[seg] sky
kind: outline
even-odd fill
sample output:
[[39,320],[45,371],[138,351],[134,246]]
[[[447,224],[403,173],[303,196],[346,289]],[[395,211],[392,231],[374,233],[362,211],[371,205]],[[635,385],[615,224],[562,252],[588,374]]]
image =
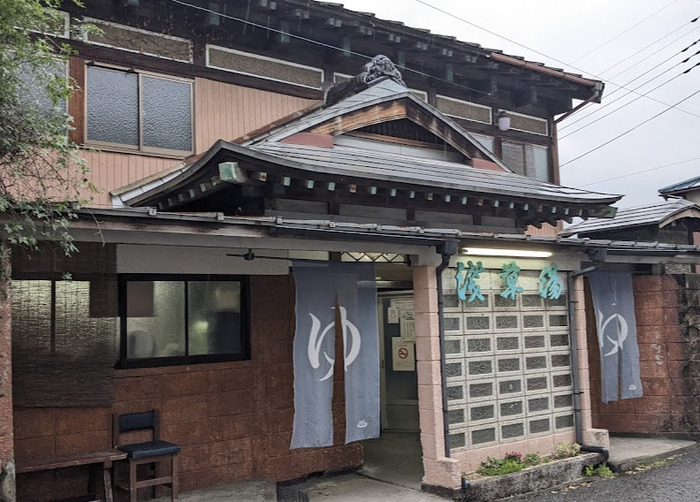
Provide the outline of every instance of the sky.
[[[454,36],[459,40],[474,43],[604,82],[605,88],[601,103],[588,105],[559,124],[560,170],[563,185],[599,192],[625,195],[617,205],[622,208],[662,202],[657,189],[700,175],[700,65],[683,75],[700,60],[700,18],[700,0],[352,0],[339,0],[349,10],[375,13],[378,18],[404,22],[407,26],[428,29],[434,34]],[[687,63],[681,61],[693,55]]]

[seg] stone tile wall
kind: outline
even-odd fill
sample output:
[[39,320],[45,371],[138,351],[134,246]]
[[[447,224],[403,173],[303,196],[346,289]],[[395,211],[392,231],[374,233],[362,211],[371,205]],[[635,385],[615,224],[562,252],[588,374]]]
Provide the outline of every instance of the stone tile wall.
[[[645,434],[663,434],[672,437],[696,436],[700,430],[700,405],[697,400],[700,395],[700,276],[696,274],[683,275],[634,276],[635,309],[640,359],[640,369],[644,394],[642,398],[612,402],[605,404],[600,401],[600,364],[594,311],[589,307],[586,316],[591,384],[591,399],[593,427],[607,429],[612,433]],[[587,305],[592,305],[590,291],[586,286]]]
[[[113,412],[144,411],[156,407],[161,410],[162,437],[182,445],[180,482],[183,491],[249,478],[293,479],[314,472],[343,469],[359,465],[362,459],[361,446],[344,444],[344,401],[342,373],[337,371],[333,404],[336,446],[327,448],[290,450],[293,418],[293,384],[292,345],[294,333],[294,287],[291,277],[268,276],[251,278],[252,359],[247,361],[115,371],[115,402],[111,408],[48,408],[14,409],[16,458],[26,458],[68,454],[111,447],[111,416]],[[59,472],[22,474],[18,478],[19,499],[39,502],[53,498],[71,496],[87,482],[87,469],[77,468]]]

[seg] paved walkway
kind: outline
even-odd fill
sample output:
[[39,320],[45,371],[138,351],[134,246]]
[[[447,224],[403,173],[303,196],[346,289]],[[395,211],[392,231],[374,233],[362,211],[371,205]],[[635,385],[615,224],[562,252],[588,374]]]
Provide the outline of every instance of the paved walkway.
[[[420,465],[420,451],[412,435],[396,435],[383,438],[393,443],[389,449],[383,448],[387,445],[376,440],[365,444],[366,463],[364,468],[353,474],[313,478],[299,484],[281,488],[278,500],[276,482],[269,480],[254,480],[185,493],[177,499],[181,502],[285,502],[291,501],[328,502],[444,502],[446,499],[420,491],[420,479],[422,472]],[[610,458],[609,464],[618,472],[630,470],[641,464],[688,452],[698,452],[696,442],[651,438],[611,438]],[[162,497],[157,502],[168,502],[170,497]]]

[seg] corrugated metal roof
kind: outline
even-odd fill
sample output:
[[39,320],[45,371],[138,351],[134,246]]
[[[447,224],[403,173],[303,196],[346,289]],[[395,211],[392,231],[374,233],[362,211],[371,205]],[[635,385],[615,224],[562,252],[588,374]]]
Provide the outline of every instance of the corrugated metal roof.
[[278,158],[299,163],[310,171],[320,173],[329,173],[334,175],[415,184],[431,187],[481,194],[501,195],[511,198],[529,199],[535,201],[558,201],[568,203],[613,203],[620,199],[619,195],[604,194],[550,184],[514,173],[478,169],[459,163],[419,158],[341,146],[328,148],[282,143],[264,142],[253,146],[250,149]]
[[592,218],[567,228],[559,234],[563,236],[578,235],[596,232],[641,226],[654,225],[662,225],[664,221],[678,213],[690,209],[700,209],[697,205],[683,199],[672,199],[654,204],[629,208],[619,209],[615,217],[611,219],[597,218]]
[[700,176],[698,176],[660,189],[657,191],[661,194],[668,194],[678,192],[686,191],[696,189],[700,189]]

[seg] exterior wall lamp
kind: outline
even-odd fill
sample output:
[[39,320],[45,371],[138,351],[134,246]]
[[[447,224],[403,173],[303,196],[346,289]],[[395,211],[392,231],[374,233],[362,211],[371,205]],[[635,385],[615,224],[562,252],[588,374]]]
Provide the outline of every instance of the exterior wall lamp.
[[547,251],[527,250],[517,249],[495,248],[465,247],[461,249],[461,254],[468,255],[491,256],[510,257],[533,258],[547,258],[552,256],[552,252]]
[[511,118],[504,110],[500,110],[496,116],[498,129],[505,132],[510,129],[511,123]]

